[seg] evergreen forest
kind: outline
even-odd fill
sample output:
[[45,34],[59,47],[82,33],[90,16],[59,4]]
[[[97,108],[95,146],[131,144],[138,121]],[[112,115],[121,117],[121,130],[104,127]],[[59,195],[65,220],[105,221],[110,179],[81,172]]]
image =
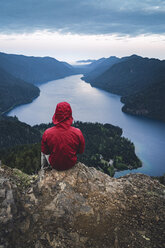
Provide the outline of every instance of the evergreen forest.
[[[81,130],[85,138],[85,151],[82,155],[78,155],[78,161],[85,163],[88,167],[94,167],[107,174],[111,176],[117,171],[136,168],[142,166],[141,162],[135,153],[135,149],[134,145],[131,141],[126,138],[122,137],[122,129],[118,127],[114,126],[110,124],[90,123],[85,123],[78,121],[73,124],[73,125]],[[3,127],[3,134],[0,140],[0,160],[5,164],[13,168],[17,168],[21,170],[26,173],[31,174],[37,173],[41,166],[40,160],[41,146],[41,139],[42,135],[45,130],[53,125],[52,123],[48,124],[44,124],[36,125],[32,127],[26,124],[21,122],[16,118],[6,118],[0,121],[0,126]],[[14,134],[13,140],[9,139],[12,135],[10,134]],[[6,137],[7,132],[8,133],[7,140]]]

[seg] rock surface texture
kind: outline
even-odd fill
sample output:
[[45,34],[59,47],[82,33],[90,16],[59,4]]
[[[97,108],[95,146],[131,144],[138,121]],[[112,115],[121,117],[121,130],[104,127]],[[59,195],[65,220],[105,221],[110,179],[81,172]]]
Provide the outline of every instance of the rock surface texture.
[[22,183],[20,174],[7,167],[1,167],[0,174],[0,248],[59,248],[123,248],[127,247],[134,248],[154,248],[165,247],[164,231],[165,209],[165,187],[155,180],[153,180],[149,177],[141,174],[131,174],[118,179],[112,178],[107,175],[100,172],[93,168],[89,168],[79,162],[75,167],[67,171],[59,172],[53,170],[45,172],[41,179],[32,180],[31,185]]

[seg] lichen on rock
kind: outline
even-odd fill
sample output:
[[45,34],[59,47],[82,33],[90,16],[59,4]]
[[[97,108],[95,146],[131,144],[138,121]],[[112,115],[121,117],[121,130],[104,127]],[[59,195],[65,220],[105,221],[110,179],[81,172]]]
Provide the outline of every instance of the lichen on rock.
[[163,236],[165,215],[165,187],[157,181],[152,179],[148,176],[140,174],[131,174],[118,179],[112,178],[105,174],[100,172],[93,168],[89,168],[79,162],[75,167],[67,171],[63,171],[59,172],[55,170],[46,171],[42,180],[33,181],[32,185],[21,189],[15,182],[11,169],[9,174],[6,167],[2,174],[1,171],[0,188],[0,202],[1,208],[0,217],[2,220],[0,230],[0,245],[6,247],[18,248],[22,247],[31,248],[70,248],[74,247],[91,248],[132,247],[139,248],[143,247],[150,248],[165,247]]

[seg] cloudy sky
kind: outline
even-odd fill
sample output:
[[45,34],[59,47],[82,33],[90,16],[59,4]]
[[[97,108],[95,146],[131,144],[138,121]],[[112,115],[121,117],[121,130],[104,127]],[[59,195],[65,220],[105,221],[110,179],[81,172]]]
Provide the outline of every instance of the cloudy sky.
[[38,56],[52,56],[59,60],[72,61],[81,59],[107,57],[115,55],[120,57],[133,54],[137,54],[143,56],[165,59],[165,0],[71,0],[0,0],[0,51],[4,52]]

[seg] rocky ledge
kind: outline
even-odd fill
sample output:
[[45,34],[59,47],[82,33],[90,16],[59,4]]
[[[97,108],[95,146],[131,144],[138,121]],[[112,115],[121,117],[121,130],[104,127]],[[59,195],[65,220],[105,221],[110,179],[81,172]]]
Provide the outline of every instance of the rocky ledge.
[[88,168],[79,162],[75,167],[68,171],[58,172],[54,170],[46,171],[43,176],[41,172],[39,177],[31,177],[21,173],[22,172],[2,166],[0,170],[0,248],[23,248],[89,248],[123,248],[127,247],[134,248],[154,248],[165,247],[164,233],[165,207],[165,187],[157,181],[152,179],[148,176],[140,174],[131,174],[118,179],[112,178],[107,175],[100,172],[93,168]]

